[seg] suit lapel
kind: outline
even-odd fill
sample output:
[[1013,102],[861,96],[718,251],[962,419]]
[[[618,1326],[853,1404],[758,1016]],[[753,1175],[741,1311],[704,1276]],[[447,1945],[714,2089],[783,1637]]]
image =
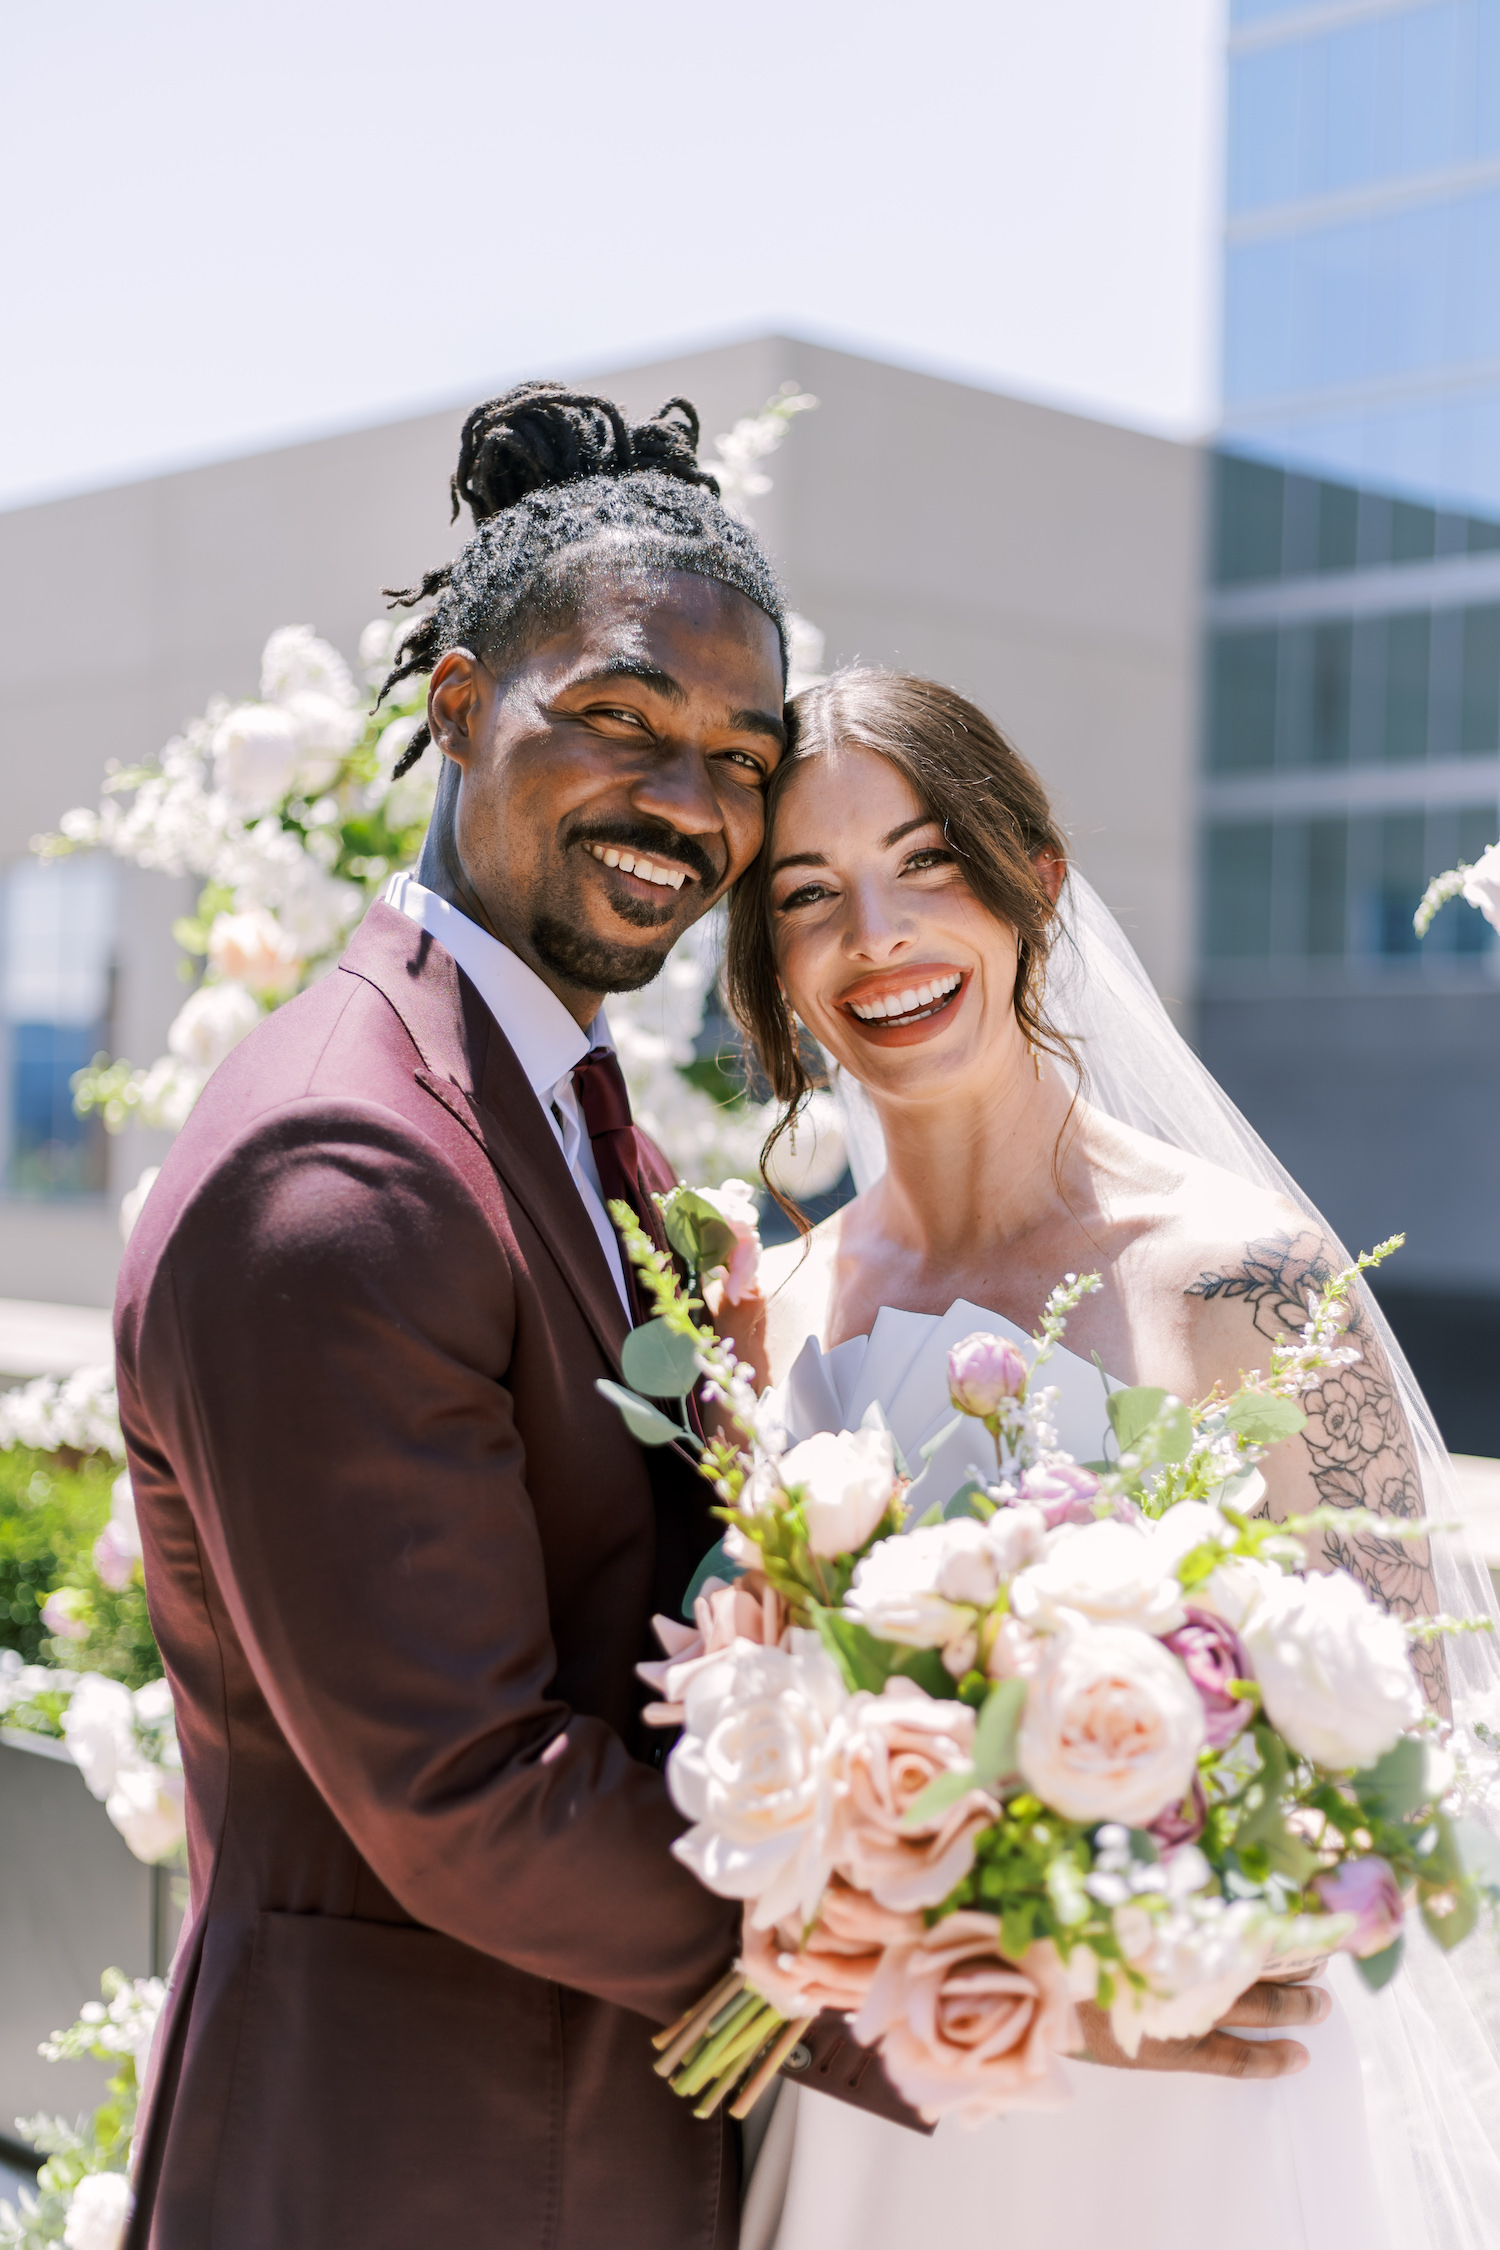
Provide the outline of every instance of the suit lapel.
[[616,1372],[628,1321],[592,1223],[564,1160],[560,1146],[503,1032],[476,991],[444,948],[395,909],[377,901],[355,934],[339,966],[376,986],[394,1007],[423,1059],[415,1077],[481,1145],[514,1202],[525,1212]]

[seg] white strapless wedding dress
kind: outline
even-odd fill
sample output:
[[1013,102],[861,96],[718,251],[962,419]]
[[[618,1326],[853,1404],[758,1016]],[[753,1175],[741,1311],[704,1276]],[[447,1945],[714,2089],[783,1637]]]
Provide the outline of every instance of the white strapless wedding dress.
[[[752,2172],[744,2212],[741,2250],[921,2250],[951,2242],[985,2250],[1357,2250],[1388,2250],[1365,2114],[1360,2062],[1341,1995],[1357,2009],[1364,1994],[1348,1989],[1347,1962],[1333,1963],[1334,2013],[1324,2024],[1297,2033],[1313,2058],[1305,2071],[1286,2080],[1250,2082],[1066,2064],[1076,2099],[1066,2111],[1018,2114],[972,2130],[948,2122],[927,2138],[783,2081]],[[1008,1321],[961,1301],[942,1318],[883,1309],[871,1334],[824,1352],[811,1339],[777,1396],[781,1414],[794,1440],[824,1429],[854,1428],[877,1398],[914,1472],[921,1446],[951,1421],[945,1365],[950,1345],[979,1328],[1027,1341]],[[1058,1392],[1058,1443],[1082,1460],[1103,1452],[1104,1386],[1095,1367],[1059,1351],[1046,1372]],[[985,1436],[968,1421],[930,1463],[932,1497],[956,1490]]]

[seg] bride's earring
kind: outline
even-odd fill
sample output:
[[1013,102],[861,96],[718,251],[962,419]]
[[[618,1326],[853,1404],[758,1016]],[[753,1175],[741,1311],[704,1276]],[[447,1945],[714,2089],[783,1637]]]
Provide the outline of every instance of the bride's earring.
[[1041,1083],[1042,1077],[1041,1051],[1034,1039],[1029,1042],[1029,1052],[1034,1064],[1037,1081]]

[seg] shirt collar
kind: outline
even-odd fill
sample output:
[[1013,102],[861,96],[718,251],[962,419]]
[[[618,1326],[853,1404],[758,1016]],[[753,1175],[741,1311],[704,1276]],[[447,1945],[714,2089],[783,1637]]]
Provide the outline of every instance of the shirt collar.
[[546,1107],[555,1090],[594,1046],[614,1047],[603,1009],[585,1031],[548,986],[511,950],[450,903],[406,874],[396,874],[386,883],[381,899],[422,928],[449,953],[477,990],[509,1042],[530,1085]]

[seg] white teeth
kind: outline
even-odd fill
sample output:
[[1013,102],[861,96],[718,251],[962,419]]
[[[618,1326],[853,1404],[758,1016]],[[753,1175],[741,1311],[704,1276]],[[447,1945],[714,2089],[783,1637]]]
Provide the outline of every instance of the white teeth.
[[962,981],[960,974],[953,974],[891,996],[851,1005],[852,1011],[860,1020],[873,1021],[905,1018],[920,1010],[931,1009],[958,989]]
[[635,874],[638,878],[675,891],[680,890],[687,877],[685,870],[675,870],[655,864],[647,859],[638,859],[630,852],[590,843],[588,847],[593,856],[608,867]]

